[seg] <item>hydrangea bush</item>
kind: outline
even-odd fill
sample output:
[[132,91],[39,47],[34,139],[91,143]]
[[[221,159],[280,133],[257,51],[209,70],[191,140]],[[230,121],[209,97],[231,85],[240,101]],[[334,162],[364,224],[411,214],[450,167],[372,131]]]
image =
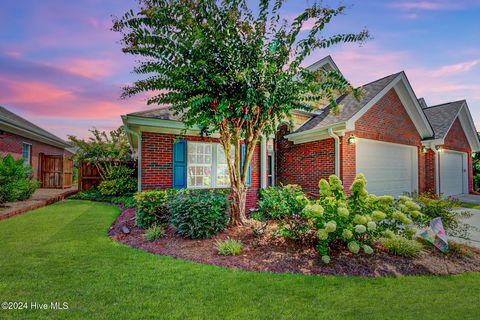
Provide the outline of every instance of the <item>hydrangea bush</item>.
[[[269,216],[276,221],[279,227],[279,234],[291,238],[314,242],[318,252],[326,264],[330,261],[329,252],[332,243],[340,241],[354,254],[361,252],[368,254],[373,254],[372,242],[381,237],[390,238],[395,235],[401,235],[411,239],[416,232],[411,226],[414,222],[419,223],[424,220],[420,206],[408,197],[402,196],[397,199],[391,196],[376,196],[367,192],[366,187],[366,179],[362,174],[358,174],[350,188],[350,195],[346,195],[342,182],[337,176],[333,175],[327,180],[323,179],[319,180],[319,194],[318,199],[312,199],[308,197],[296,186],[287,186],[281,187],[277,194],[287,195],[286,198],[290,199],[295,195],[295,205],[288,202],[281,204],[289,208],[280,214],[276,213],[272,215],[269,211],[274,205],[266,205],[273,199],[266,199],[271,194],[276,194],[271,190],[262,195],[262,199],[259,203],[259,212]],[[292,229],[299,230],[298,225],[305,226],[292,237]],[[281,201],[286,201],[283,197]]]

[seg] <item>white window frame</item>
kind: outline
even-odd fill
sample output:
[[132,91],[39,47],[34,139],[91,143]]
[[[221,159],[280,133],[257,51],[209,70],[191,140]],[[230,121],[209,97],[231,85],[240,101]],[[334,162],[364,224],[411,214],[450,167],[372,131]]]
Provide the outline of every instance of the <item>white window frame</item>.
[[[222,148],[220,144],[211,142],[193,141],[187,141],[187,189],[214,189],[216,188],[220,189],[229,188],[231,184],[225,185],[217,185],[217,181],[218,169],[217,163],[218,149]],[[189,157],[188,150],[190,144],[209,144],[213,147],[211,148],[212,152],[212,160],[211,164],[212,168],[210,176],[211,180],[211,186],[194,186],[190,185],[190,181],[189,177],[190,167],[199,165],[197,164],[193,164],[189,161]]]
[[[25,165],[31,165],[32,159],[32,144],[24,142],[22,144],[22,156]],[[24,147],[27,146],[28,146],[28,158],[25,158],[24,155]]]

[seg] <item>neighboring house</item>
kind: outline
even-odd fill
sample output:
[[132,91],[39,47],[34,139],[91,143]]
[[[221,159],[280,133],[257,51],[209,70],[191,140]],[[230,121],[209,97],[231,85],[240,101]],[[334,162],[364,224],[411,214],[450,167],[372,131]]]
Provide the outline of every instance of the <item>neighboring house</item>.
[[[318,193],[318,180],[333,174],[339,175],[347,190],[357,173],[364,173],[367,180],[367,189],[372,193],[398,196],[406,192],[421,192],[428,191],[450,195],[472,192],[472,152],[480,151],[480,145],[466,101],[461,101],[428,107],[424,100],[417,98],[404,72],[400,72],[361,86],[365,94],[359,102],[349,95],[339,96],[340,114],[334,115],[329,105],[310,112],[294,111],[294,128],[281,124],[275,137],[263,138],[254,155],[249,179],[250,183],[247,206],[254,206],[259,188],[277,184],[298,184],[307,192]],[[227,186],[225,157],[216,137],[200,138],[199,131],[194,128],[179,136],[185,125],[166,106],[153,110],[133,113],[122,116],[132,147],[135,151],[141,164],[139,172],[139,189],[170,188],[219,188]],[[321,67],[339,70],[329,55],[308,68],[314,70]]]
[[[56,136],[1,106],[0,107],[0,156],[9,153],[16,159],[24,159],[25,163],[31,165],[33,170],[33,175],[40,180],[42,172],[42,157],[47,156],[57,156],[61,159],[72,155],[72,153],[65,149],[71,147],[68,143]],[[51,175],[55,175],[58,168],[47,168],[51,171]],[[52,176],[52,181],[56,178]]]

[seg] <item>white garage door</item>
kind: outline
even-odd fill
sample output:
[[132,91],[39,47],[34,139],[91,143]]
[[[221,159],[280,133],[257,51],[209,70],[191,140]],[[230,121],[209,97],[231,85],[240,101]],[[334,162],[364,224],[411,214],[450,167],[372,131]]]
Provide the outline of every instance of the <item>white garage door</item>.
[[381,142],[367,139],[356,139],[356,172],[364,174],[367,180],[367,190],[371,193],[378,195],[388,195],[397,196],[402,195],[406,192],[418,191],[418,171],[417,148],[415,147],[398,144]]
[[440,191],[444,196],[458,195],[464,193],[464,162],[466,159],[466,153],[444,151],[440,153]]

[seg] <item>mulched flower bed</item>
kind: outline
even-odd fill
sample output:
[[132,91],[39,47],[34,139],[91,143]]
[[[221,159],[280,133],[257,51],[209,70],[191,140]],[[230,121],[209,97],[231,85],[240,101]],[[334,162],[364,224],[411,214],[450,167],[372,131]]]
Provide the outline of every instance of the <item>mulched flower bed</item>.
[[[355,255],[342,248],[338,248],[335,253],[331,255],[331,262],[327,266],[323,263],[313,247],[278,238],[271,238],[271,232],[274,226],[269,226],[264,235],[258,237],[254,236],[251,227],[247,226],[230,228],[212,239],[200,240],[185,239],[174,234],[173,230],[168,230],[165,237],[153,242],[148,242],[143,239],[144,230],[135,227],[135,209],[128,209],[122,208],[122,212],[110,228],[109,235],[112,239],[124,244],[153,253],[214,265],[254,271],[285,272],[305,274],[334,275],[371,276],[424,275],[444,275],[480,271],[480,251],[471,247],[466,248],[471,254],[467,255],[455,253],[446,256],[433,247],[426,246],[425,254],[417,258],[406,258],[392,255],[388,253],[379,245],[374,248],[376,253],[369,255],[362,253]],[[215,246],[215,240],[227,238],[241,240],[243,244],[242,253],[238,256],[218,256]],[[121,229],[126,226],[129,230],[130,234],[124,234]]]

